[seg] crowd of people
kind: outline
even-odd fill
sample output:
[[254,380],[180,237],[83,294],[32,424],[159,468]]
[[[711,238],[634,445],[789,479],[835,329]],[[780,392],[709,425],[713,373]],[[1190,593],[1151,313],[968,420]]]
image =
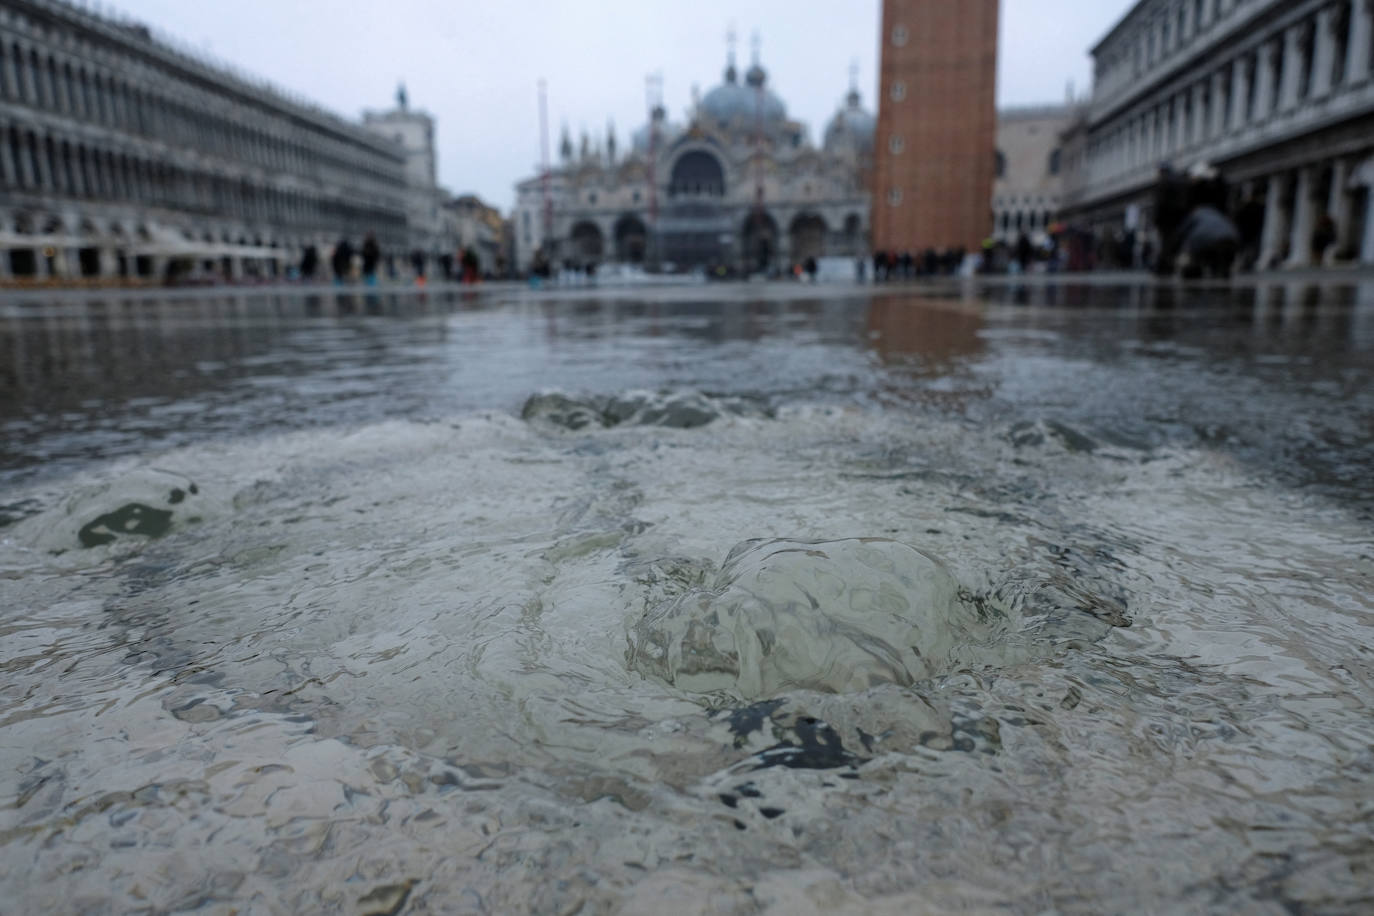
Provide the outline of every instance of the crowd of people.
[[[329,258],[329,268],[335,284],[351,283],[356,279],[368,285],[375,285],[380,275],[391,281],[403,278],[395,257],[384,254],[374,235],[368,233],[359,249],[355,249],[348,237],[341,238],[331,251]],[[460,248],[456,256],[446,253],[437,259],[441,278],[449,282],[476,283],[483,279],[480,262],[472,248]],[[321,257],[317,246],[306,247],[297,270],[299,278],[308,282],[316,279],[321,270]],[[429,259],[424,252],[417,250],[411,252],[409,259],[410,272],[416,283],[423,285],[427,279]]]

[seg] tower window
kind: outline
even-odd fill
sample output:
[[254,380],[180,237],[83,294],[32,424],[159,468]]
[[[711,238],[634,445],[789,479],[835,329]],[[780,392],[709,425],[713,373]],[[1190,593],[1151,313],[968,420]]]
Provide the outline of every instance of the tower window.
[[907,29],[904,25],[898,25],[893,28],[892,35],[892,44],[897,47],[903,47],[908,43],[909,37],[909,33]]
[[888,201],[889,205],[895,207],[901,204],[903,195],[901,190],[897,188],[892,188],[888,194]]
[[890,96],[893,101],[899,102],[904,100],[906,96],[906,86],[904,81],[898,80],[893,82],[890,88]]
[[901,154],[904,149],[904,139],[899,135],[893,135],[889,141],[889,149],[892,154]]

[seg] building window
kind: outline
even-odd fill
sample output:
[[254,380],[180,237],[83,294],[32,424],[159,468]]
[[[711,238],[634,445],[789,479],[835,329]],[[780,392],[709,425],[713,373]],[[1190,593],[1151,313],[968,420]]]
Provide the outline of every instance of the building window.
[[901,204],[903,195],[901,190],[897,188],[892,188],[888,194],[888,202],[890,206],[895,207]]
[[1053,176],[1059,175],[1061,171],[1062,161],[1062,149],[1056,148],[1050,152],[1048,166],[1049,174]]
[[891,153],[895,155],[902,153],[904,149],[904,139],[898,135],[893,135],[889,141],[889,148]]
[[1000,179],[1005,177],[1006,169],[1006,159],[1002,151],[998,150],[995,153],[995,176]]
[[593,192],[588,194],[588,205],[595,205],[598,199],[597,194]]
[[900,102],[904,100],[906,96],[906,86],[904,81],[898,80],[893,82],[890,88],[890,96],[893,101]]
[[909,37],[909,33],[907,29],[904,25],[898,25],[893,28],[892,35],[892,44],[897,47],[903,47],[908,43]]

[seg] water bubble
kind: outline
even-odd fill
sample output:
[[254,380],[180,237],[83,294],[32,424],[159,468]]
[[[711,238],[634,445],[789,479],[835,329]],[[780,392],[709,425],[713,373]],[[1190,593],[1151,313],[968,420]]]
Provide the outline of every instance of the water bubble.
[[628,658],[631,668],[686,690],[703,693],[724,692],[755,700],[798,688],[834,693],[858,691],[883,683],[907,685],[979,663],[980,649],[1001,633],[1003,620],[983,602],[975,602],[938,560],[908,545],[885,539],[867,538],[825,542],[780,540],[748,541],[734,548],[710,588],[693,589],[649,612],[632,630]]

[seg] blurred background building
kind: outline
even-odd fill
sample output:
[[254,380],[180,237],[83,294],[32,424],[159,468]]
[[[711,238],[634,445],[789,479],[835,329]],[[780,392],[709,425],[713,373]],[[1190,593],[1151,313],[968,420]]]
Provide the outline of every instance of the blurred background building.
[[520,271],[528,270],[540,256],[552,262],[582,265],[613,262],[741,274],[782,269],[810,258],[862,256],[868,249],[869,186],[875,121],[854,84],[826,128],[820,147],[811,142],[806,125],[789,117],[784,101],[770,86],[756,48],[753,64],[741,75],[731,54],[720,84],[695,101],[683,122],[673,121],[659,99],[654,102],[648,122],[633,134],[629,149],[620,154],[613,129],[601,144],[584,134],[576,147],[564,129],[556,168],[518,183],[514,218],[515,258]]
[[977,252],[992,230],[991,201],[995,169],[998,0],[884,0],[882,7],[879,117],[874,179],[873,248],[886,252],[919,252],[928,249],[961,249]]
[[[1259,266],[1307,266],[1317,259],[1374,262],[1374,81],[1371,77],[1371,54],[1374,50],[1374,8],[1368,0],[1141,0],[1092,51],[1096,70],[1092,97],[1065,138],[1066,212],[1105,242],[1128,233],[1150,245],[1155,185],[1163,163],[1181,171],[1210,166],[1232,185],[1238,225]],[[1319,230],[1333,241],[1314,252]]]
[[445,198],[442,207],[442,235],[447,245],[446,252],[466,252],[476,259],[476,269],[480,276],[493,277],[504,276],[510,263],[510,225],[498,209],[487,204],[474,194]]
[[395,108],[380,112],[368,111],[363,114],[363,124],[372,131],[393,141],[404,153],[405,204],[407,229],[405,245],[410,260],[424,268],[452,255],[453,247],[445,236],[441,211],[446,195],[438,185],[434,119],[426,112],[410,109],[407,91],[403,85],[397,89]]
[[998,112],[994,183],[992,197],[993,239],[1014,244],[1023,234],[1037,245],[1044,244],[1063,204],[1063,161],[1062,136],[1072,123],[1073,108],[1069,105],[1005,108]]
[[0,277],[164,277],[169,271],[212,272],[231,277],[279,275],[311,246],[324,250],[341,236],[374,233],[384,245],[403,246],[407,236],[405,153],[393,143],[310,104],[154,41],[146,27],[102,17],[59,0],[6,0],[0,9]]

